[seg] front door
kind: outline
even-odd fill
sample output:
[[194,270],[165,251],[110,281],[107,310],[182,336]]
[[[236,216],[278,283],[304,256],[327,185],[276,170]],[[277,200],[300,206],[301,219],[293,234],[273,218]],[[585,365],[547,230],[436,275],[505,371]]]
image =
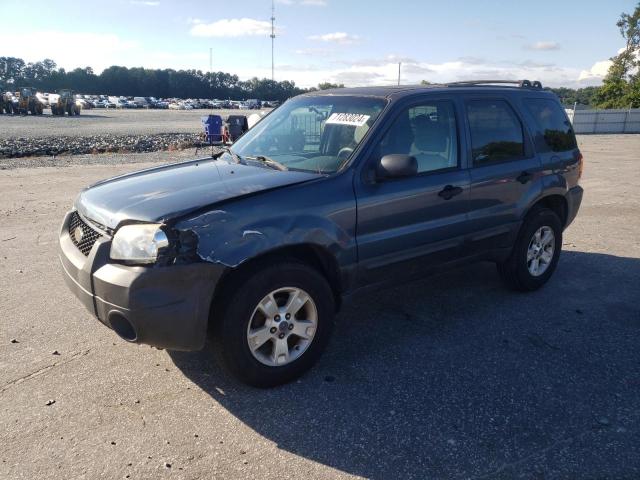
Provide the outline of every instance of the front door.
[[418,166],[418,174],[407,178],[379,179],[369,175],[370,181],[355,179],[357,206],[357,233],[360,280],[364,285],[388,280],[416,276],[433,266],[459,256],[466,232],[467,204],[469,189],[469,171],[462,168],[459,113],[453,99],[439,98],[408,105],[397,113],[386,132],[377,141],[366,168],[374,169],[384,155],[401,154],[415,156]]

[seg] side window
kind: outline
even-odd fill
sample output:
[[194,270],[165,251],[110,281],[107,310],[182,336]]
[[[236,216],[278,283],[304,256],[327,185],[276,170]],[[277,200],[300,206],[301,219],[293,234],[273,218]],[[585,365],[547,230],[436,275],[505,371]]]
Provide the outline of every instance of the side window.
[[525,102],[526,107],[535,119],[538,127],[544,136],[544,140],[547,145],[552,151],[557,152],[568,151],[577,148],[575,136],[570,123],[564,111],[557,102],[549,99],[526,99]]
[[419,173],[434,171],[455,167],[458,165],[458,141],[454,105],[449,101],[433,101],[409,108],[400,114],[379,144],[378,157],[390,154],[404,154],[413,156],[417,159]]
[[513,110],[507,102],[502,100],[473,100],[466,103],[466,108],[471,137],[473,162],[475,166],[499,162],[504,162],[524,157],[524,140],[522,124]]

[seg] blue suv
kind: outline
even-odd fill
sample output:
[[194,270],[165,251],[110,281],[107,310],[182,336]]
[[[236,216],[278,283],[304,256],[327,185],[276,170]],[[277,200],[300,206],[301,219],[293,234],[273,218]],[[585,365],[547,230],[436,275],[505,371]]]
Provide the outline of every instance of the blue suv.
[[556,268],[562,245],[562,232],[576,216],[584,192],[578,184],[583,164],[572,127],[558,99],[535,82],[502,82],[488,81],[427,86],[338,89],[294,97],[268,115],[232,145],[207,158],[161,166],[99,182],[81,192],[63,222],[60,235],[60,258],[67,285],[96,317],[125,340],[178,350],[201,350],[209,333],[224,364],[240,379],[255,386],[272,386],[295,379],[314,364],[330,338],[335,314],[343,300],[365,289],[389,286],[466,262],[493,260],[508,287],[523,291],[535,290],[547,282]]

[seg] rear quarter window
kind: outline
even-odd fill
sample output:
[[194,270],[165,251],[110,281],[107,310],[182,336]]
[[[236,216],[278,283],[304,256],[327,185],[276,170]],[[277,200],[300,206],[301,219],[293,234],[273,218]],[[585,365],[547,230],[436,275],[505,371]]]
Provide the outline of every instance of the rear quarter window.
[[544,139],[544,143],[554,152],[568,151],[577,148],[576,138],[571,125],[564,111],[556,101],[549,99],[524,99],[525,106],[529,112],[534,118],[537,126]]

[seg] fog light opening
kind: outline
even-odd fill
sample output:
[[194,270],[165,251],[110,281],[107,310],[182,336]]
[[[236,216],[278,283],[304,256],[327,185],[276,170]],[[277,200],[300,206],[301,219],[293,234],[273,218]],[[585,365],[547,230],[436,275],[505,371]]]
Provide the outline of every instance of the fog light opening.
[[135,342],[137,339],[137,334],[135,329],[131,322],[126,319],[122,314],[118,312],[113,311],[109,313],[108,319],[112,329],[124,340],[130,342]]

